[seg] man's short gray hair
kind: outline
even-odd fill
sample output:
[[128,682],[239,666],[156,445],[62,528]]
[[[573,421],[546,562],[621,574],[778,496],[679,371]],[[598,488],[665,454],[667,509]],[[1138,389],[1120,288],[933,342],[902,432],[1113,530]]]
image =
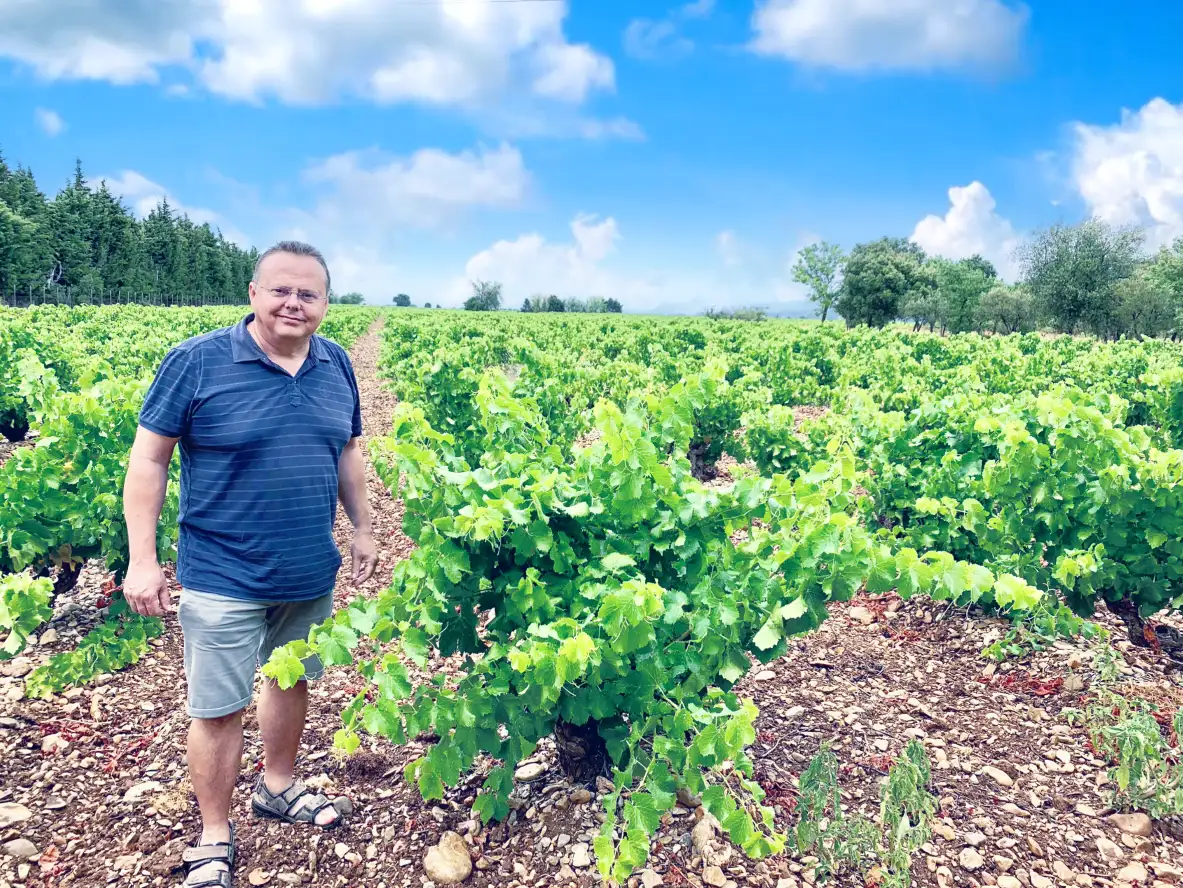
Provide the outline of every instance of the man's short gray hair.
[[326,279],[326,296],[331,290],[331,277],[327,263],[322,253],[310,244],[299,241],[290,240],[277,243],[261,254],[255,264],[252,276],[252,281],[257,283],[259,276],[259,270],[264,261],[273,254],[282,253],[299,256],[305,256],[313,258],[320,264],[325,273]]

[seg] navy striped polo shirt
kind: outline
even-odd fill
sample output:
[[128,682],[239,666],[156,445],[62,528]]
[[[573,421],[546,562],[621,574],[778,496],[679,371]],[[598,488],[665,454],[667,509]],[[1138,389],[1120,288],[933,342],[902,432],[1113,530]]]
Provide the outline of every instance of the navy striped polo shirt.
[[339,345],[314,334],[305,362],[294,377],[267,357],[246,328],[253,313],[235,325],[192,338],[173,348],[162,361],[140,411],[140,425],[157,434],[180,439],[181,475],[177,577],[183,587],[242,599],[290,601],[319,597],[332,589],[342,559],[332,534],[337,509],[339,460],[345,445],[363,432],[358,387],[349,356]]

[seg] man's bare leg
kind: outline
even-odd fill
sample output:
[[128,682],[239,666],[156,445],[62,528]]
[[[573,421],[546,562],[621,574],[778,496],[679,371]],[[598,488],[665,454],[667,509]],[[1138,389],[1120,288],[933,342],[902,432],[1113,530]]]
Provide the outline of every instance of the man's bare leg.
[[[293,783],[295,761],[305,726],[308,706],[308,682],[300,681],[289,690],[282,690],[274,680],[265,679],[258,705],[258,717],[264,748],[264,782],[270,793],[277,794],[286,791]],[[333,822],[339,816],[333,808],[327,808],[319,813],[315,820],[316,824],[323,826]]]
[[[202,822],[201,845],[229,842],[229,818],[233,789],[240,770],[243,745],[242,710],[228,715],[211,719],[195,718],[190,721],[187,754],[190,776],[198,801]],[[212,862],[193,869],[191,878],[201,882],[206,875],[225,869],[225,862]]]

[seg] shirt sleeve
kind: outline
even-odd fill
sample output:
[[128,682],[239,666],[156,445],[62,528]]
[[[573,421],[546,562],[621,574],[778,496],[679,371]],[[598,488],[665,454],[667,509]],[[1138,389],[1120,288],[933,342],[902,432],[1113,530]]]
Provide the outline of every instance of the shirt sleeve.
[[351,361],[347,353],[344,356],[345,367],[350,386],[354,397],[354,402],[351,437],[356,438],[361,436],[363,431],[362,417],[360,405],[360,397],[359,388]]
[[151,432],[170,438],[184,437],[189,428],[192,407],[197,388],[199,371],[189,350],[172,349],[164,358],[147,393],[140,412],[139,424]]

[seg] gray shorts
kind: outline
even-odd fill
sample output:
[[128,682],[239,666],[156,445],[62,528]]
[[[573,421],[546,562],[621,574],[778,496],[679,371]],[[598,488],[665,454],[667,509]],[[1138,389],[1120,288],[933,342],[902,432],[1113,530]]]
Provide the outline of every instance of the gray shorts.
[[[329,619],[333,610],[333,591],[314,599],[291,602],[245,600],[182,588],[178,616],[184,639],[184,669],[188,686],[188,714],[194,718],[215,718],[231,714],[247,707],[251,702],[256,669],[268,660],[273,650],[291,641],[307,639],[311,627]],[[306,679],[317,679],[324,674],[319,658],[313,656],[304,661]]]

